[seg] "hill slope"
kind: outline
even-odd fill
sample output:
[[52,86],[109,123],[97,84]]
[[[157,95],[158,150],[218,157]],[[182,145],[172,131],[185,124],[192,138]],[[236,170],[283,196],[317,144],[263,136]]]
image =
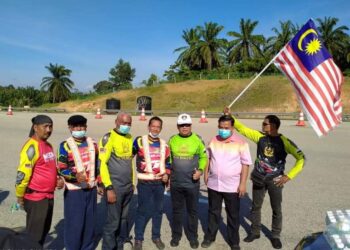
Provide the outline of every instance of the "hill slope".
[[[182,111],[197,111],[203,109],[207,111],[221,111],[223,107],[229,105],[234,99],[247,85],[251,79],[235,79],[233,80],[208,80],[188,81],[175,84],[163,84],[158,86],[138,88],[99,96],[86,100],[69,101],[59,104],[60,107],[72,112],[78,111],[91,112],[95,112],[97,108],[105,109],[106,100],[110,98],[115,98],[121,100],[121,109],[126,110],[132,110],[136,108],[136,100],[138,96],[146,95],[152,97],[152,110]],[[231,108],[237,112],[295,112],[299,111],[299,107],[296,96],[289,81],[283,76],[265,76],[258,79]],[[345,83],[342,89],[342,96],[344,108],[344,113],[350,113],[350,102],[349,98],[350,92],[350,78],[345,78]]]

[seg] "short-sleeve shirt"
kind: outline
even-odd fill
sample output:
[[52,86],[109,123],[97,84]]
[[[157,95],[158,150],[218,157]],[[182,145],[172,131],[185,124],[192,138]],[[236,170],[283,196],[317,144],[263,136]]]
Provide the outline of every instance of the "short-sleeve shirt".
[[208,188],[212,189],[219,192],[224,192],[233,193],[237,192],[238,187],[240,183],[240,178],[242,169],[242,165],[251,165],[252,163],[251,157],[249,149],[248,143],[233,133],[227,140],[223,140],[218,136],[214,137],[209,144],[208,151],[210,164],[210,168],[208,174]]

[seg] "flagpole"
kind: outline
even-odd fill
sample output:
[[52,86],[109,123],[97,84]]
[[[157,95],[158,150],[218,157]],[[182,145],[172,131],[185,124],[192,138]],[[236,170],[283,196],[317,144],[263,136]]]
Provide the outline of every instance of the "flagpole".
[[279,55],[280,54],[282,50],[280,50],[279,53],[277,53],[274,57],[262,70],[259,74],[255,76],[255,77],[242,91],[231,103],[228,107],[231,108],[231,107],[245,92],[255,81],[273,62]]

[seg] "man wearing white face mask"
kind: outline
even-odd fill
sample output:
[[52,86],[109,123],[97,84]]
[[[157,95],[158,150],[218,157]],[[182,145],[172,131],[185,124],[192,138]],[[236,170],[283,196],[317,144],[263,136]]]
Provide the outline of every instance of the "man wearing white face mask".
[[96,188],[98,172],[98,148],[96,143],[91,138],[86,136],[87,124],[87,119],[80,115],[73,115],[68,120],[68,126],[71,136],[60,144],[58,151],[58,162],[59,174],[64,177],[65,182],[64,203],[64,245],[67,250],[90,249],[94,249],[94,234],[97,198],[97,192]]
[[209,160],[209,164],[204,176],[205,182],[208,188],[208,199],[209,203],[208,220],[208,229],[205,235],[204,240],[201,244],[202,248],[208,248],[215,240],[221,218],[222,201],[224,200],[227,217],[227,222],[228,242],[232,250],[239,250],[239,220],[240,198],[244,196],[246,192],[246,182],[248,174],[248,167],[252,163],[248,145],[245,141],[233,133],[234,127],[234,120],[231,116],[223,115],[218,119],[218,135],[211,140],[208,148]]
[[123,249],[124,242],[127,240],[128,234],[127,222],[130,203],[133,195],[134,179],[134,172],[132,164],[133,154],[132,149],[133,139],[129,132],[132,124],[132,119],[130,115],[126,113],[118,113],[115,123],[116,127],[106,134],[103,137],[100,141],[99,146],[100,156],[99,154],[101,180],[106,191],[107,209],[107,217],[103,232],[102,249]]
[[160,133],[162,129],[162,125],[163,121],[158,117],[152,117],[149,122],[148,127],[149,135],[140,136],[135,139],[133,145],[133,151],[136,156],[137,175],[138,181],[137,187],[138,193],[138,204],[135,222],[135,241],[134,250],[141,250],[144,237],[144,233],[148,220],[152,217],[152,240],[157,249],[164,249],[165,246],[160,237],[160,233],[163,211],[163,206],[164,188],[165,184],[168,180],[168,176],[170,172],[170,149],[164,140],[159,138]]

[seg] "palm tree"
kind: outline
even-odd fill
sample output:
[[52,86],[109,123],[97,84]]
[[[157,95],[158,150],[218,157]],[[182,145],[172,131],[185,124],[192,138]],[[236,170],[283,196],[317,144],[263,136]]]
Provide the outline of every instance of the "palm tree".
[[182,36],[188,45],[177,49],[176,48],[175,52],[181,52],[178,58],[176,63],[180,65],[187,66],[191,70],[198,70],[205,69],[210,70],[216,68],[220,66],[223,59],[224,49],[225,43],[226,45],[226,40],[217,38],[219,34],[223,29],[224,27],[215,23],[210,22],[204,24],[204,27],[200,26],[183,31],[183,35]]
[[189,69],[193,70],[200,69],[201,64],[201,60],[197,52],[197,46],[200,39],[200,31],[196,28],[192,28],[188,30],[184,30],[183,33],[182,37],[188,45],[175,49],[174,53],[175,52],[181,52],[176,62],[176,64],[181,65],[186,65]]
[[334,27],[338,24],[336,23],[340,20],[338,18],[330,17],[324,17],[324,19],[323,20],[319,18],[315,19],[318,21],[319,25],[318,30],[323,40],[323,42],[325,46],[333,57],[338,59],[344,55],[343,50],[345,49],[348,35],[345,32],[350,29],[346,26]]
[[226,39],[217,38],[219,34],[223,29],[224,27],[216,23],[208,22],[210,23],[205,23],[204,27],[197,27],[200,33],[201,38],[198,44],[197,49],[199,53],[203,63],[202,68],[209,70],[221,66],[221,62],[223,61],[223,56],[225,52],[224,49],[227,42]]
[[295,33],[295,29],[293,26],[292,22],[288,20],[287,22],[280,21],[280,31],[277,27],[272,28],[272,30],[276,35],[271,37],[268,39],[268,43],[272,51],[273,55],[278,53],[293,37]]
[[52,75],[53,76],[43,77],[41,85],[42,90],[48,90],[49,93],[53,103],[58,102],[64,101],[68,99],[70,95],[71,91],[74,86],[74,82],[71,80],[69,78],[72,71],[66,68],[62,65],[58,65],[56,64],[54,65],[50,63],[49,66],[45,66],[45,67]]
[[228,49],[229,49],[228,61],[232,64],[235,63],[240,62],[243,60],[252,58],[254,56],[259,56],[257,55],[263,56],[260,46],[264,43],[265,39],[263,35],[253,35],[253,32],[257,25],[259,21],[255,21],[240,19],[240,32],[231,31],[226,34],[234,38],[234,40],[230,41]]

